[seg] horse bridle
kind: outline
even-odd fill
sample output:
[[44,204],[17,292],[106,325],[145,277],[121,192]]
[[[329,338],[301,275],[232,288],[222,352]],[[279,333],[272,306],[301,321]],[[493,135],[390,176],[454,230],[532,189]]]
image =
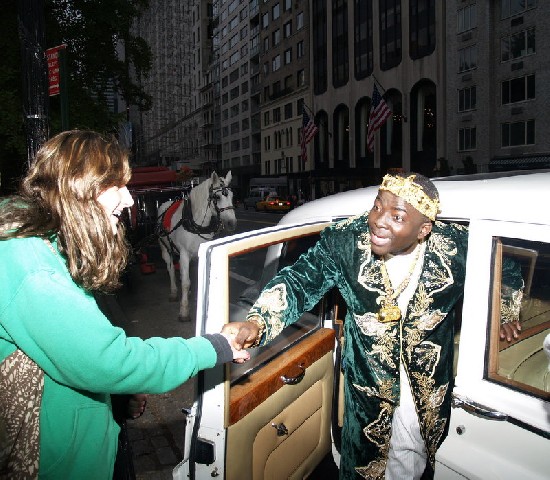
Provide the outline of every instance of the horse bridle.
[[220,214],[224,211],[232,209],[234,210],[236,208],[232,205],[223,208],[219,208],[217,204],[218,200],[220,200],[220,194],[226,197],[229,195],[230,188],[224,184],[223,180],[220,180],[220,186],[215,188],[211,184],[209,188],[209,192],[208,205],[213,204],[219,221]]

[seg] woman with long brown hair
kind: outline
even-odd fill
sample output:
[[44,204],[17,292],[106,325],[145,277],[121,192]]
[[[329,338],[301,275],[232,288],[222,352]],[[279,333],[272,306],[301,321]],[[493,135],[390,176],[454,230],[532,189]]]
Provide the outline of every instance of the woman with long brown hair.
[[227,336],[219,334],[190,338],[153,338],[146,340],[126,336],[123,330],[112,325],[99,309],[93,296],[93,292],[112,292],[117,286],[130,252],[119,216],[133,201],[126,187],[131,175],[127,153],[117,142],[90,131],[62,132],[48,141],[39,151],[35,162],[22,182],[19,194],[0,201],[0,476],[49,479],[72,478],[111,479],[113,472],[119,427],[113,419],[110,394],[159,393],[173,389],[201,370],[227,361],[248,359],[248,353],[234,351]]

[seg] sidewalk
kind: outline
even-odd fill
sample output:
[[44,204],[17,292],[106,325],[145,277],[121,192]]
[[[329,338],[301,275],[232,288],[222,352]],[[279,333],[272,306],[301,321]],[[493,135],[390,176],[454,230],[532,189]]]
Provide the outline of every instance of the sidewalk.
[[[172,479],[172,469],[182,460],[185,428],[185,416],[181,409],[192,407],[195,384],[195,379],[191,379],[170,393],[150,395],[145,413],[137,420],[127,420],[128,433],[133,451],[136,476],[137,480],[155,480]],[[169,302],[169,282],[165,264],[157,253],[152,251],[149,260],[155,264],[156,272],[145,275],[140,273],[138,265],[134,265],[130,268],[125,287],[115,295],[118,302],[110,301],[113,322],[124,329],[129,336],[137,336],[143,338],[180,336],[188,339],[195,334],[195,322],[182,323],[177,319],[179,302]],[[195,301],[193,299],[191,307],[194,316]]]

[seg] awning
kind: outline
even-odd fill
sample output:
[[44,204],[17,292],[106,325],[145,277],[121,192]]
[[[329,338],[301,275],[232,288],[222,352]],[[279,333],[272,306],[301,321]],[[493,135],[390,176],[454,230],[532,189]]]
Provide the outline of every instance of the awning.
[[139,167],[132,169],[132,176],[127,187],[132,189],[137,187],[154,186],[168,185],[178,181],[177,176],[177,172],[166,167]]

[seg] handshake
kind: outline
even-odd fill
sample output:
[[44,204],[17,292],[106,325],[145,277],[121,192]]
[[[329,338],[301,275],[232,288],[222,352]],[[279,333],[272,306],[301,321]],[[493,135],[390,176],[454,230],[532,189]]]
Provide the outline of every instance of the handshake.
[[221,333],[228,341],[233,353],[233,363],[243,363],[250,359],[250,355],[245,349],[257,346],[261,339],[266,325],[260,317],[253,317],[244,322],[235,322],[226,324],[222,329]]

